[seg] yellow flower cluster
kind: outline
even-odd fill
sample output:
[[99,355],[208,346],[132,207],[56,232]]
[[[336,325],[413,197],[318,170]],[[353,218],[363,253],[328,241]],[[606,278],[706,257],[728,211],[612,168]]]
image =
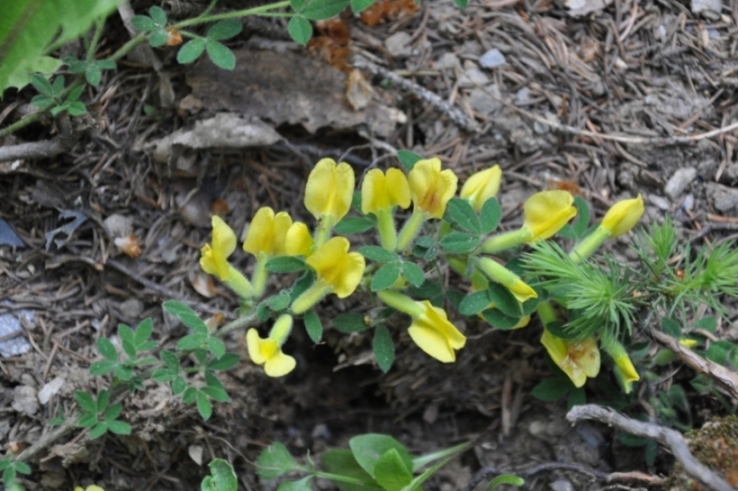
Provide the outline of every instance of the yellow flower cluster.
[[[249,329],[245,338],[252,362],[263,366],[267,376],[280,377],[295,369],[295,359],[281,351],[292,329],[294,315],[304,314],[330,293],[344,299],[354,293],[364,277],[366,266],[364,256],[351,250],[349,239],[332,235],[334,227],[350,212],[356,180],[353,169],[347,164],[323,158],[309,174],[305,190],[304,205],[318,222],[313,233],[305,223],[295,222],[289,214],[264,207],[256,212],[245,235],[243,250],[256,258],[252,280],[248,280],[227,261],[236,248],[236,235],[223,220],[214,215],[212,241],[202,247],[200,264],[204,271],[216,276],[239,294],[248,306],[263,295],[268,274],[266,266],[270,259],[281,256],[300,256],[315,275],[315,282],[292,301],[288,311],[276,320],[267,338],[261,338],[256,328]],[[423,224],[429,220],[442,218],[458,187],[458,178],[450,169],[443,169],[439,158],[419,160],[407,174],[399,169],[368,170],[361,185],[361,212],[374,217],[381,246],[388,251],[403,253],[411,247]],[[521,229],[493,236],[467,256],[448,258],[452,268],[472,280],[473,289],[484,289],[490,280],[502,284],[521,304],[538,296],[535,290],[495,260],[479,253],[493,253],[522,244],[551,238],[577,214],[572,195],[565,191],[543,191],[532,196],[523,204],[524,222]],[[464,347],[467,338],[449,321],[445,311],[425,301],[416,301],[400,292],[405,283],[399,280],[392,288],[380,290],[377,295],[384,303],[412,317],[408,333],[418,347],[432,357],[444,363],[455,362],[457,351]],[[594,337],[575,344],[544,331],[541,341],[553,359],[578,387],[599,372],[600,356]],[[496,196],[500,188],[502,173],[500,167],[496,165],[469,176],[459,194],[478,214],[489,199]],[[644,211],[641,196],[616,204],[603,219],[598,237],[615,237],[630,231]],[[612,354],[626,387],[639,377],[623,349]],[[394,215],[397,208],[408,209],[412,203],[414,209],[398,234]],[[577,258],[583,259],[602,242],[592,243],[577,251]],[[530,318],[526,315],[514,328],[526,326]],[[450,232],[450,228],[440,227],[440,236]]]

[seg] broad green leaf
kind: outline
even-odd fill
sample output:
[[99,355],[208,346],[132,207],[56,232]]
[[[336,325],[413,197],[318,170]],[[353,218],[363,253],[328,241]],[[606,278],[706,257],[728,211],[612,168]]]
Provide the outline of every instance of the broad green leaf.
[[577,219],[572,225],[573,232],[577,238],[582,238],[589,227],[591,213],[589,205],[582,197],[578,196],[574,198],[574,205],[577,209]]
[[225,387],[215,374],[215,373],[209,370],[206,370],[205,373],[206,382],[207,386],[219,389],[225,392]]
[[240,358],[237,354],[233,353],[225,353],[223,356],[216,360],[212,361],[208,364],[208,368],[215,371],[224,371],[229,369],[235,366],[238,362]]
[[532,389],[531,394],[536,398],[543,401],[554,401],[559,399],[564,396],[575,387],[568,378],[560,377],[546,380],[539,383]]
[[87,82],[92,85],[95,86],[99,85],[101,81],[102,73],[100,67],[94,63],[90,63],[85,70],[85,77]]
[[453,0],[454,4],[458,6],[460,8],[465,9],[468,5],[468,0]]
[[[57,96],[61,95],[65,87],[65,76],[57,76],[52,84],[52,95]],[[79,95],[80,92],[76,93]]]
[[14,482],[16,478],[16,467],[11,465],[5,468],[3,472],[3,482],[7,487],[11,486]]
[[109,427],[108,423],[103,421],[98,423],[90,430],[89,435],[90,439],[94,440],[104,435],[108,431]]
[[197,391],[196,400],[196,404],[198,412],[203,420],[207,421],[211,417],[213,408],[211,403],[206,394],[201,391]]
[[50,56],[41,56],[32,63],[26,66],[25,70],[17,72],[9,77],[7,84],[7,88],[11,88],[14,87],[20,90],[30,84],[33,75],[43,74],[44,76],[49,77],[59,69],[63,64],[61,60]]
[[133,368],[128,366],[122,365],[118,365],[114,372],[115,376],[122,380],[127,381],[131,380],[133,373]]
[[172,391],[174,395],[178,395],[183,393],[187,387],[185,379],[181,376],[177,376],[172,382],[171,385]]
[[494,282],[490,282],[488,286],[488,292],[490,300],[495,304],[495,307],[508,316],[518,318],[522,317],[522,308],[519,301],[515,297],[506,287]]
[[49,96],[53,94],[51,83],[44,77],[38,74],[33,74],[30,78],[30,82],[37,91],[42,94]]
[[135,345],[135,338],[133,330],[128,326],[124,324],[120,324],[118,327],[118,335],[120,338],[123,349],[127,355],[131,358],[136,358],[137,352]]
[[395,354],[395,349],[393,341],[388,331],[384,325],[377,326],[373,340],[373,351],[379,368],[384,372],[388,372],[394,362]]
[[567,410],[569,410],[575,406],[580,405],[586,404],[586,393],[583,387],[572,389],[567,398]]
[[201,487],[201,491],[237,491],[238,487],[238,482],[237,477],[230,463],[222,459],[215,459],[208,464],[210,471],[210,479],[206,487],[204,479],[203,484]]
[[117,362],[118,360],[118,353],[114,345],[109,339],[105,338],[98,338],[96,343],[98,350],[103,357],[110,361]]
[[424,158],[417,154],[413,152],[406,150],[401,150],[397,152],[397,157],[401,165],[408,171],[412,170],[415,164]]
[[181,302],[171,300],[164,302],[163,307],[169,314],[180,319],[184,325],[198,333],[207,334],[208,332],[208,328],[202,319],[189,307]]
[[157,29],[156,23],[151,17],[143,15],[135,15],[131,20],[131,24],[137,29],[143,31],[152,31]]
[[136,328],[134,338],[133,340],[137,348],[147,342],[153,331],[153,322],[151,318],[147,318],[140,322]]
[[[374,226],[374,222],[370,219],[365,217],[346,217],[336,224],[334,229],[337,234],[348,235],[365,232]],[[298,18],[296,16],[293,20]],[[307,40],[309,40],[308,36]]]
[[28,475],[31,473],[31,469],[29,465],[24,462],[15,462],[14,464],[17,472],[21,474]]
[[116,403],[105,410],[103,414],[103,418],[107,421],[114,420],[118,418],[122,411],[122,403]]
[[264,302],[270,309],[276,312],[280,312],[286,309],[289,305],[291,301],[291,296],[290,292],[286,291],[282,291],[266,299]]
[[62,45],[86,32],[97,19],[107,17],[115,8],[119,0],[76,0],[72,2],[65,0],[12,0],[3,2],[0,18],[0,51],[2,58],[0,65],[0,97],[11,82],[16,83],[15,75],[19,73],[27,73],[37,69],[38,59],[48,54],[48,50]]
[[392,286],[399,278],[403,266],[401,261],[396,260],[396,261],[389,262],[381,266],[374,274],[371,283],[371,291],[378,291],[386,289]]
[[101,360],[91,364],[90,369],[90,373],[94,376],[101,376],[109,373],[115,370],[118,365],[118,361],[106,360]]
[[205,49],[206,41],[201,38],[195,38],[182,45],[178,52],[177,57],[178,63],[183,64],[192,63],[200,57]]
[[260,478],[265,480],[274,479],[294,470],[300,470],[302,467],[296,462],[282,442],[275,442],[260,454],[256,461],[256,471]]
[[311,488],[310,482],[314,476],[307,476],[295,481],[288,481],[281,483],[277,490],[278,491],[312,491],[312,486]]
[[383,488],[377,485],[374,480],[358,463],[350,450],[336,449],[326,451],[321,456],[321,462],[323,466],[328,472],[359,480],[366,484],[358,484],[336,481],[335,483],[341,491],[383,491]]
[[342,12],[349,5],[349,0],[308,0],[307,4],[301,9],[300,14],[310,20],[324,20],[334,16]]
[[682,333],[680,324],[675,320],[671,318],[664,317],[661,321],[662,330],[667,334],[678,339],[680,338]]
[[520,317],[512,317],[505,314],[497,308],[483,310],[482,315],[489,324],[494,327],[501,330],[509,330],[514,328],[520,321]]
[[707,316],[697,321],[694,325],[695,328],[699,328],[704,329],[710,332],[714,333],[717,327],[717,316]]
[[97,414],[97,404],[95,400],[89,393],[81,391],[75,391],[75,400],[80,407],[86,412],[94,414]]
[[446,221],[453,223],[465,230],[474,234],[479,235],[481,232],[481,228],[480,221],[471,205],[470,205],[468,201],[458,198],[452,198],[448,203],[444,217]]
[[377,462],[383,454],[391,449],[395,449],[408,471],[412,469],[412,459],[406,447],[389,435],[377,434],[366,434],[354,437],[350,440],[349,445],[357,462],[366,472],[375,477],[375,467]]
[[267,271],[275,273],[288,273],[305,269],[306,266],[304,261],[296,257],[284,256],[270,259],[267,263],[266,266]]
[[235,56],[229,48],[219,42],[208,38],[206,42],[206,47],[207,53],[211,61],[220,68],[228,70],[234,70],[236,62]]
[[238,20],[234,19],[229,19],[218,22],[209,28],[206,37],[209,39],[217,41],[226,40],[238,35],[242,31],[243,27],[242,23]]
[[411,262],[407,261],[403,263],[403,275],[407,281],[416,287],[421,286],[425,280],[425,274],[422,268]]
[[130,424],[126,422],[118,420],[114,420],[112,421],[108,421],[107,424],[109,431],[115,434],[120,435],[130,435],[132,430]]
[[207,342],[208,336],[204,334],[194,333],[181,338],[177,344],[177,349],[185,351],[193,350],[201,347]]
[[76,423],[75,423],[77,427],[86,428],[90,428],[98,423],[98,419],[96,414],[90,413],[85,413],[78,419]]
[[479,245],[480,239],[478,235],[474,235],[458,232],[452,232],[441,239],[440,244],[443,248],[452,253],[459,254],[470,252]]
[[497,228],[500,222],[502,214],[501,208],[497,199],[493,197],[487,200],[484,204],[480,212],[481,233],[486,234],[490,233]]
[[340,314],[334,318],[333,323],[334,327],[339,331],[345,333],[349,333],[360,332],[368,329],[371,327],[365,323],[363,314],[353,313],[348,313],[344,314]]
[[397,450],[394,447],[383,454],[377,461],[374,470],[374,476],[376,481],[386,491],[399,491],[413,480],[413,476]]
[[485,489],[485,491],[489,491],[494,489],[502,485],[510,485],[519,487],[524,485],[525,481],[521,478],[517,476],[509,474],[502,474],[492,479]]
[[204,387],[199,390],[208,397],[218,402],[229,402],[230,398],[225,390],[213,387]]
[[459,305],[459,311],[462,315],[469,316],[475,315],[488,308],[491,302],[489,294],[487,290],[483,290],[470,293],[463,298]]
[[162,361],[168,368],[177,372],[179,368],[179,359],[175,354],[170,351],[162,350],[159,355]]
[[359,248],[358,252],[368,259],[376,262],[385,263],[399,260],[397,254],[393,252],[378,246],[364,246]]
[[360,13],[374,4],[376,0],[350,0],[350,4],[353,12],[356,14]]
[[165,368],[161,368],[154,370],[151,378],[156,381],[166,383],[173,381],[177,375],[177,373],[168,368],[164,369]]
[[310,338],[314,343],[318,343],[322,337],[323,327],[321,322],[317,315],[311,309],[304,314],[303,321],[305,325],[308,334]]
[[149,35],[148,41],[150,46],[155,47],[159,47],[163,46],[167,43],[169,36],[168,32],[164,29],[160,29],[153,32]]
[[295,12],[300,12],[306,3],[307,0],[290,0],[290,4],[292,8]]
[[212,355],[216,358],[220,358],[225,355],[226,349],[225,344],[219,338],[211,337],[208,340],[208,349]]
[[108,406],[110,398],[109,392],[106,390],[102,390],[98,395],[96,403],[96,413],[103,413]]
[[72,116],[80,116],[86,113],[86,109],[85,104],[79,101],[69,103],[66,108],[67,112]]
[[167,23],[167,16],[165,11],[160,7],[156,6],[152,6],[149,10],[149,14],[158,27],[165,27]]

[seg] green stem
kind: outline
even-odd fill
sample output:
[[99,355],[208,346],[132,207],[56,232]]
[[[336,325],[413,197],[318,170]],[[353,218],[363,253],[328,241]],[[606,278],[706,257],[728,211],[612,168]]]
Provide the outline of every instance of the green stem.
[[90,63],[93,59],[98,46],[99,42],[105,23],[105,19],[97,19],[96,25],[94,34],[87,51],[86,62]]
[[260,298],[264,294],[266,283],[269,273],[266,268],[266,265],[269,259],[269,255],[262,252],[257,256],[257,261],[254,267],[254,271],[252,277],[252,282],[254,293],[254,298],[256,299]]
[[333,290],[332,286],[319,279],[297,298],[293,301],[290,311],[295,314],[299,315],[307,311],[314,305],[320,301]]
[[611,232],[601,226],[599,226],[596,230],[586,237],[578,244],[574,248],[570,253],[569,256],[576,264],[588,257],[606,240],[612,235]]
[[225,325],[213,333],[212,336],[217,337],[223,337],[227,334],[235,330],[248,327],[257,319],[256,309],[253,309],[246,314],[239,317]]
[[395,225],[393,214],[391,208],[382,209],[377,211],[377,225],[381,246],[390,251],[394,251],[397,245],[397,231]]
[[283,1],[251,8],[247,9],[219,14],[202,16],[186,20],[176,24],[172,27],[179,29],[183,27],[221,20],[231,19],[254,15],[258,15],[281,8],[290,7],[290,1],[288,0],[287,1]]
[[348,476],[319,471],[313,471],[312,474],[316,477],[328,479],[339,482],[343,482],[362,486],[366,486],[368,484],[367,482],[357,478],[353,478]]
[[334,220],[332,215],[323,215],[321,219],[315,232],[314,241],[314,250],[318,249],[331,237],[332,229],[334,224]]
[[482,251],[485,253],[491,254],[517,246],[525,242],[532,237],[532,232],[526,227],[494,236],[485,241],[482,246]]
[[254,296],[254,288],[247,278],[239,271],[229,264],[229,270],[228,279],[224,282],[226,285],[243,299],[252,299]]
[[411,298],[398,292],[391,290],[380,290],[377,294],[383,303],[399,311],[407,314],[414,318],[414,319],[419,317],[424,313],[424,308]]
[[537,312],[544,326],[548,325],[556,321],[557,317],[554,309],[550,301],[543,301],[538,304],[537,308]]
[[421,226],[425,220],[425,213],[422,209],[415,207],[411,216],[406,222],[400,232],[397,245],[397,251],[403,252],[411,246],[420,229]]

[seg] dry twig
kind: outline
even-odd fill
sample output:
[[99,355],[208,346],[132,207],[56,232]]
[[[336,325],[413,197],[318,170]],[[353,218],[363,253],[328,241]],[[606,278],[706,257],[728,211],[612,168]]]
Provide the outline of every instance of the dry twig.
[[629,418],[611,409],[592,404],[576,406],[568,412],[567,418],[571,423],[576,423],[582,420],[595,420],[634,435],[653,439],[668,448],[682,465],[686,472],[708,488],[715,491],[736,491],[732,486],[706,466],[694,458],[681,434],[675,430]]

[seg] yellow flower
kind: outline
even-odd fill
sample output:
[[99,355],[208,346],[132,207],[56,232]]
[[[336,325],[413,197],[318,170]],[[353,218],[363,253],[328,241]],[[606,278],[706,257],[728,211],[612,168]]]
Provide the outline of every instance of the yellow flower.
[[228,280],[230,273],[230,269],[227,259],[234,251],[236,247],[236,236],[232,229],[218,216],[214,215],[212,218],[212,244],[207,244],[202,247],[200,263],[202,269],[209,274],[215,275],[222,281]]
[[74,491],[103,491],[105,490],[101,487],[96,485],[89,485],[91,486],[87,486],[84,490],[81,486],[75,486]]
[[518,276],[491,258],[483,257],[479,257],[475,259],[477,268],[490,279],[504,286],[515,296],[518,301],[522,303],[532,298],[538,298],[538,293]]
[[292,219],[288,213],[284,212],[280,212],[275,215],[274,211],[269,207],[262,207],[257,211],[252,220],[243,244],[244,251],[258,257],[261,252],[272,257],[287,254],[286,249],[286,240],[287,232],[292,224]]
[[292,326],[293,320],[291,316],[284,314],[277,319],[267,339],[262,339],[255,328],[249,329],[246,335],[247,348],[251,360],[258,365],[264,365],[265,373],[271,377],[280,377],[288,374],[295,368],[296,362],[293,357],[282,352],[281,347],[288,337]]
[[531,241],[550,238],[566,225],[570,219],[576,215],[577,211],[573,204],[574,198],[569,192],[561,190],[553,190],[536,193],[527,200],[524,205],[524,227],[532,233],[527,241]]
[[362,212],[365,214],[371,213],[378,214],[381,210],[385,210],[397,206],[403,209],[409,208],[410,202],[410,190],[409,185],[404,173],[400,169],[392,168],[387,171],[386,176],[380,169],[373,169],[368,172],[364,178],[361,191],[362,197]]
[[447,203],[454,195],[457,189],[458,177],[449,169],[441,171],[441,161],[437,158],[418,161],[409,173],[408,179],[411,197],[415,207],[421,209],[431,218],[441,218],[445,211]]
[[495,165],[485,170],[480,171],[470,176],[464,184],[460,192],[460,197],[470,202],[475,211],[479,212],[486,201],[491,198],[496,196],[500,188],[502,172],[499,165]]
[[543,334],[541,341],[554,362],[566,373],[576,387],[582,387],[586,381],[587,377],[591,378],[596,377],[600,369],[600,353],[595,340],[591,337],[577,343],[557,337],[552,334],[545,328]]
[[612,341],[609,343],[605,343],[604,348],[613,359],[616,365],[615,372],[623,387],[625,393],[629,393],[632,389],[632,383],[641,379],[640,378],[627,353],[623,346],[618,341]]
[[315,271],[317,278],[315,283],[298,297],[292,304],[292,312],[299,314],[305,312],[329,293],[334,293],[340,298],[348,297],[355,291],[362,279],[365,267],[365,258],[357,252],[348,252],[351,244],[345,237],[333,237],[307,258],[306,263]]
[[304,203],[309,212],[318,220],[328,217],[332,223],[336,223],[348,213],[351,205],[355,183],[354,170],[346,163],[337,164],[334,160],[325,158],[319,161],[309,175],[306,186]]
[[632,229],[644,213],[644,204],[642,196],[639,193],[638,198],[621,201],[613,205],[604,217],[600,226],[610,232],[611,237],[617,237],[626,233]]
[[292,256],[308,256],[312,253],[313,243],[312,237],[306,225],[301,222],[294,222],[289,228],[286,235],[286,254]]
[[425,352],[432,357],[444,363],[450,363],[456,360],[455,350],[463,348],[466,342],[466,337],[448,320],[446,312],[442,309],[435,307],[428,301],[415,301],[409,297],[393,290],[383,290],[378,292],[378,296],[384,303],[411,316],[413,320],[408,332],[414,342]]

